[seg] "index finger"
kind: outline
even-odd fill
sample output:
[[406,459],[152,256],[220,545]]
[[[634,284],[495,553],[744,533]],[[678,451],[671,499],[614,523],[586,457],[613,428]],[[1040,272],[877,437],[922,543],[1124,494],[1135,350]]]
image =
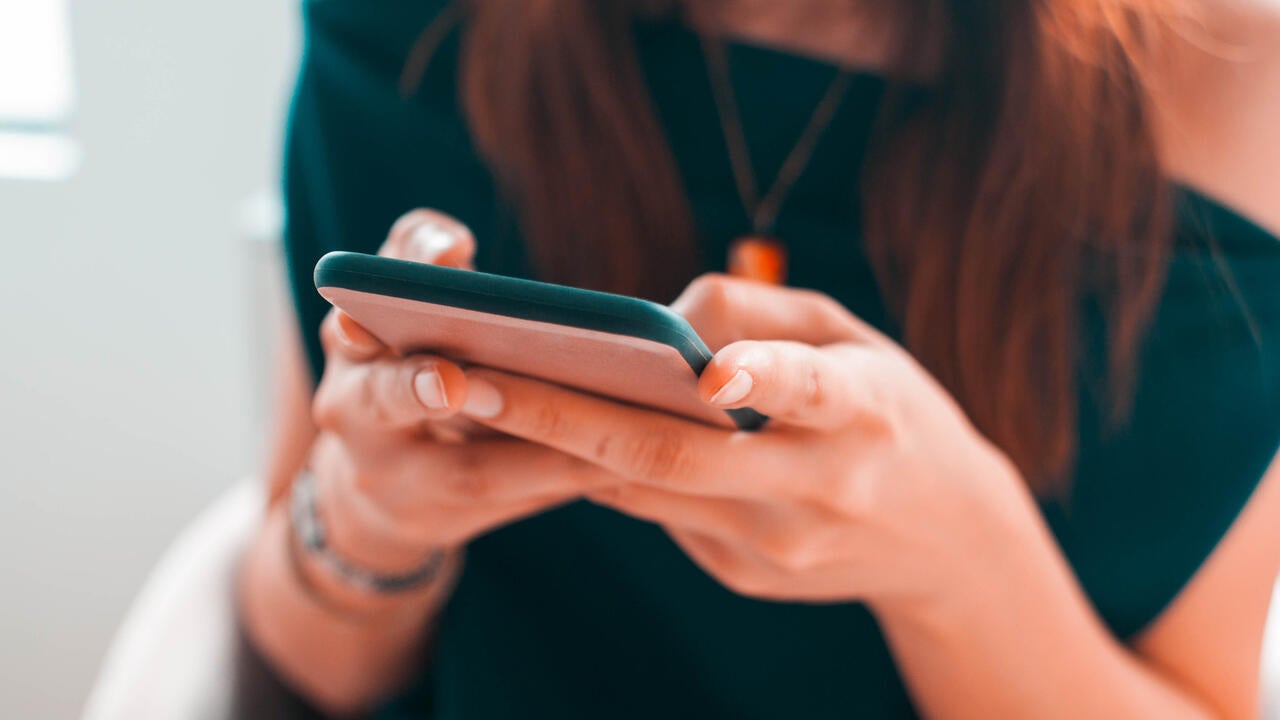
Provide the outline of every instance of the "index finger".
[[812,290],[778,286],[712,273],[696,278],[671,305],[671,309],[684,316],[714,352],[737,340],[790,340],[817,345],[848,341],[876,344],[886,341],[880,333],[829,296]]
[[649,409],[630,406],[545,383],[488,369],[476,368],[467,371],[468,398],[461,411],[476,421],[500,431],[574,455],[637,482],[662,486],[692,494],[739,497],[745,494],[744,479],[786,477],[783,469],[771,467],[782,454],[768,451],[769,438],[761,434],[724,430]]
[[313,419],[319,427],[346,433],[381,435],[394,430],[418,430],[424,422],[449,418],[457,412],[467,393],[467,386],[461,369],[445,359],[427,355],[417,355],[405,358],[385,357],[362,363],[328,368],[315,393],[312,407]]
[[444,213],[429,209],[416,209],[399,218],[392,227],[378,254],[382,256],[462,269],[473,269],[472,263],[476,248],[475,239],[468,227],[456,219]]
[[382,354],[387,348],[381,341],[356,322],[350,315],[335,307],[326,316],[321,323],[320,336],[321,344],[326,353],[335,353],[353,362],[363,362],[371,360]]

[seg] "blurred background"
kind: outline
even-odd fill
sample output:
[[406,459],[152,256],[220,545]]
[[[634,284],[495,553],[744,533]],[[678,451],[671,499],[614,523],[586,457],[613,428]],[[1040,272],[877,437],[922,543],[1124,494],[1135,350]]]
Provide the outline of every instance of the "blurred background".
[[223,0],[211,4],[163,0],[0,0],[0,334],[0,604],[0,718],[78,718],[112,636],[149,571],[183,527],[215,498],[255,470],[264,444],[272,336],[286,318],[278,259],[280,139],[299,45],[296,0]]
[[267,341],[279,311],[274,239],[279,220],[276,197],[281,128],[298,47],[297,1],[221,0],[210,4],[161,0],[0,0],[0,318],[0,571],[4,588],[0,620],[0,718],[77,718],[111,637],[144,578],[176,533],[209,501],[255,468],[261,445]]

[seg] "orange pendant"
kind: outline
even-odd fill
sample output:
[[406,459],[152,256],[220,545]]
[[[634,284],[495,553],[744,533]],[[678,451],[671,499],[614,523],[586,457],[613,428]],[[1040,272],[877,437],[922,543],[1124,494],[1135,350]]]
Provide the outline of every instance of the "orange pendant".
[[780,241],[766,236],[754,235],[739,238],[733,241],[728,249],[727,270],[730,275],[772,284],[782,284],[786,282],[787,266],[787,255],[785,247]]

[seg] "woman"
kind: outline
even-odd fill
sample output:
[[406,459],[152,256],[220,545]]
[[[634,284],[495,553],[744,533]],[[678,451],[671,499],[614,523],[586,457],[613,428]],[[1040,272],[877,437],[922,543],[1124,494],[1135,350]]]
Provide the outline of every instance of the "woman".
[[[1105,0],[899,3],[589,0],[439,2],[320,0],[306,4],[307,51],[292,113],[287,174],[289,256],[301,329],[283,387],[290,388],[271,469],[272,508],[244,563],[240,596],[246,633],[283,681],[324,711],[403,717],[1253,717],[1261,633],[1280,550],[1280,380],[1280,142],[1280,15],[1261,6]],[[714,407],[755,407],[774,418],[763,432],[735,434],[431,355],[397,357],[345,315],[330,313],[309,285],[315,258],[332,249],[376,250],[393,218],[424,204],[391,226],[383,254],[644,295],[673,303],[719,351],[698,387]],[[766,259],[746,274],[788,267],[786,287],[721,275],[726,257]],[[305,540],[299,521],[324,526],[324,548]]]

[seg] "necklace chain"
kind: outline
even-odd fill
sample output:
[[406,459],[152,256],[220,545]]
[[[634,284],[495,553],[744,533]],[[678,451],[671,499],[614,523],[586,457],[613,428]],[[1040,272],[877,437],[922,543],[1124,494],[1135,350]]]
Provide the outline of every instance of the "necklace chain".
[[702,33],[701,39],[715,101],[740,200],[756,235],[770,236],[779,212],[788,194],[807,166],[823,134],[831,122],[840,103],[847,91],[852,75],[846,70],[839,70],[815,108],[806,126],[782,164],[771,186],[761,199],[751,161],[740,112],[735,97],[724,44],[717,38]]

